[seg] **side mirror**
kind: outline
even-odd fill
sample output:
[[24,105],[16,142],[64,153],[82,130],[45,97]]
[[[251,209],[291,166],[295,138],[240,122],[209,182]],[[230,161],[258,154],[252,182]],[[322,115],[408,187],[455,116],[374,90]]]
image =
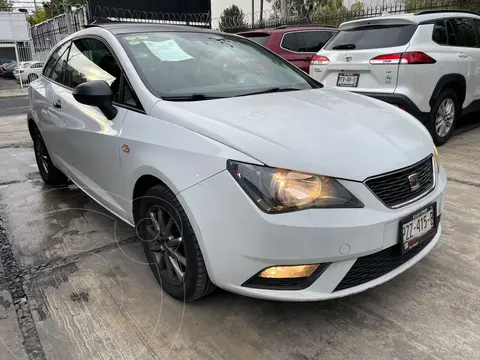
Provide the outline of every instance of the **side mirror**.
[[84,104],[98,107],[106,117],[110,120],[114,119],[118,112],[118,110],[112,105],[113,93],[108,83],[103,80],[93,80],[81,84],[75,87],[72,94],[77,102]]

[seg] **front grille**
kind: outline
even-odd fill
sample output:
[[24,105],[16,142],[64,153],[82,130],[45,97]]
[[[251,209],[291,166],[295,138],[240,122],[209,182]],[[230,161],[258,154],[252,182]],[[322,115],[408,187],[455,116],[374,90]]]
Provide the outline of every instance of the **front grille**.
[[[379,252],[366,256],[358,258],[352,267],[335,289],[334,292],[358,286],[378,278],[389,273],[405,263],[420,253],[432,240],[436,233],[436,229],[435,232],[427,239],[402,256],[401,254],[401,250],[398,245],[393,246]],[[437,217],[437,225],[439,222],[439,217]]]
[[[434,187],[434,173],[432,155],[413,165],[390,173],[375,177],[365,181],[366,186],[388,207],[394,207],[408,202],[429,192]],[[416,173],[418,188],[414,190],[411,189],[411,185],[409,181],[409,176]]]

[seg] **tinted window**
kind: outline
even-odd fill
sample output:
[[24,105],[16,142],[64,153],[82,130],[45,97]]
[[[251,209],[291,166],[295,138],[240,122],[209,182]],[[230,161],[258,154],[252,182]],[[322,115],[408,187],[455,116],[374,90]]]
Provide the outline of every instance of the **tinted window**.
[[271,35],[265,34],[260,34],[262,35],[254,34],[245,34],[243,36],[248,38],[253,41],[254,41],[263,46],[265,46],[270,36]]
[[372,49],[381,48],[401,46],[406,45],[410,40],[416,30],[416,25],[374,25],[358,27],[350,30],[345,30],[341,31],[326,45],[325,49],[332,50]]
[[114,94],[119,93],[119,86],[121,71],[114,57],[104,43],[96,39],[81,39],[73,42],[70,52],[66,72],[66,80],[67,86],[74,88],[78,85],[87,81],[96,80],[104,80],[111,86]]
[[300,41],[299,52],[318,52],[328,41],[332,37],[333,33],[328,31],[308,31],[304,32],[299,32]]
[[474,29],[472,24],[468,18],[457,18],[449,20],[450,24],[451,23],[456,40],[456,46],[473,47],[477,47],[477,41]]
[[300,50],[299,38],[299,34],[295,32],[291,33],[287,33],[283,36],[281,44],[281,47],[288,50],[296,52],[299,52]]
[[67,43],[57,49],[52,55],[48,61],[44,69],[43,74],[44,75],[48,77],[50,77],[52,71],[57,61],[64,53],[67,50],[70,43]]
[[146,34],[126,34],[119,37],[134,66],[148,87],[159,96],[164,98],[171,97],[198,95],[227,97],[232,96],[245,95],[255,92],[264,91],[273,87],[285,88],[310,89],[318,87],[310,78],[292,65],[255,43],[244,38],[221,33],[167,32],[153,32]]
[[128,80],[124,77],[123,76],[122,83],[122,89],[121,94],[122,92],[121,98],[118,102],[129,106],[134,108],[141,109],[142,107]]
[[474,25],[478,35],[479,33],[480,35],[480,20],[476,19],[474,19]]
[[432,36],[432,40],[437,43],[441,45],[447,45],[448,43],[447,36],[447,32],[444,19],[443,20],[437,21],[434,25]]
[[52,80],[62,84],[65,84],[65,70],[68,54],[69,53],[68,48],[58,60],[55,65],[52,72],[51,71],[50,77]]
[[448,20],[447,19],[446,24],[447,32],[448,44],[452,46],[457,46],[457,40],[456,35],[454,31],[454,27],[452,21]]

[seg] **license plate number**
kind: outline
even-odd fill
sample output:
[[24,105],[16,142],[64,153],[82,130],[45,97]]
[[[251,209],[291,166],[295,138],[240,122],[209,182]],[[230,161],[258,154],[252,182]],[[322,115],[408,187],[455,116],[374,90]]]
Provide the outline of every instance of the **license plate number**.
[[337,86],[340,87],[357,87],[358,85],[359,78],[359,74],[349,73],[341,73],[338,75],[337,82]]
[[435,204],[432,204],[427,207],[401,221],[400,230],[402,250],[402,254],[404,254],[412,249],[428,238],[428,235],[435,231]]

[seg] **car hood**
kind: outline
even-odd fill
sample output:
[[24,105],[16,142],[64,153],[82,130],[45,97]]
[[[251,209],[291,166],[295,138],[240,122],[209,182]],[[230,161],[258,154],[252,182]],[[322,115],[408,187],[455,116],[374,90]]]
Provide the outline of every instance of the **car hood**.
[[362,181],[369,177],[408,166],[428,156],[433,150],[433,143],[430,135],[419,121],[401,109],[368,97],[334,89],[320,89],[267,94],[203,101],[185,102],[159,101],[151,115],[170,121],[204,135],[238,150],[269,166],[313,173],[353,180]]

